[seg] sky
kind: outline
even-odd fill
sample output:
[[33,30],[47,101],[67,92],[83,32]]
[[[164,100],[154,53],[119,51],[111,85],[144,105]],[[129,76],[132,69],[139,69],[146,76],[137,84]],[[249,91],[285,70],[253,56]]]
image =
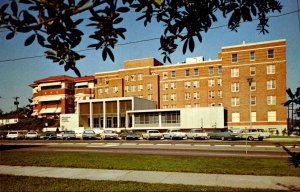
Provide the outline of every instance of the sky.
[[[182,49],[183,43],[179,42],[179,46],[176,52],[171,55],[171,59],[173,64],[183,61],[189,57],[204,56],[205,60],[212,59],[217,59],[218,53],[222,47],[241,44],[244,41],[248,43],[281,39],[286,39],[287,61],[287,88],[291,88],[294,93],[300,85],[300,33],[299,8],[296,0],[282,0],[283,9],[281,13],[276,12],[269,21],[269,33],[264,35],[259,33],[256,29],[258,21],[254,21],[250,23],[242,23],[237,32],[230,31],[227,27],[223,27],[209,30],[207,33],[203,33],[203,39],[202,43],[196,43],[195,49],[193,53],[188,52],[183,56]],[[5,39],[7,33],[0,31],[0,109],[5,112],[15,110],[14,97],[19,97],[19,107],[23,107],[27,105],[32,96],[32,90],[30,86],[34,81],[51,76],[61,75],[76,76],[72,70],[65,72],[63,67],[43,57],[29,58],[36,56],[43,56],[45,49],[34,43],[29,46],[25,47],[24,42],[29,35],[18,34],[15,38],[9,41]],[[163,58],[159,49],[159,40],[149,40],[150,39],[159,38],[163,31],[162,25],[155,22],[151,23],[145,28],[142,21],[134,21],[138,16],[134,13],[129,13],[124,17],[124,21],[120,26],[127,28],[126,39],[118,42],[123,45],[116,46],[114,50],[115,61],[113,62],[109,59],[102,61],[101,49],[97,51],[93,50],[83,51],[81,53],[87,57],[77,62],[77,66],[80,71],[82,76],[87,75],[94,75],[95,73],[123,69],[123,64],[125,60],[153,57],[162,62]],[[81,25],[85,35],[81,44],[76,50],[82,50],[86,49],[88,45],[95,42],[87,37],[93,33],[93,29]],[[220,17],[213,27],[223,26],[227,24],[228,20]],[[132,43],[141,40],[148,40],[140,43]],[[1,7],[5,1],[0,1]],[[88,18],[88,15],[84,15],[83,18]],[[286,14],[297,10],[298,12]],[[19,58],[28,58],[26,59],[17,59]]]

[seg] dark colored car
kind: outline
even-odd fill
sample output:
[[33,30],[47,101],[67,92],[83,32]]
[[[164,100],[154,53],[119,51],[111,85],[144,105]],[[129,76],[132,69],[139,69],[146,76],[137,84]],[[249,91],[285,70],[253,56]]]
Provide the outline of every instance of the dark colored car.
[[46,132],[44,138],[44,140],[56,140],[57,139],[57,135],[56,132]]
[[138,134],[133,132],[124,132],[120,134],[121,139],[128,140],[136,140],[140,139],[141,135]]
[[241,134],[237,134],[232,132],[233,131],[216,131],[212,132],[208,132],[208,137],[209,135],[210,139],[214,139],[229,140],[241,139]]
[[96,133],[92,130],[84,130],[83,135],[82,133],[82,138],[83,140],[88,139],[98,139],[96,137]]
[[75,140],[76,140],[76,135],[75,131],[65,131],[62,136],[62,139],[65,140],[72,140],[70,139]]

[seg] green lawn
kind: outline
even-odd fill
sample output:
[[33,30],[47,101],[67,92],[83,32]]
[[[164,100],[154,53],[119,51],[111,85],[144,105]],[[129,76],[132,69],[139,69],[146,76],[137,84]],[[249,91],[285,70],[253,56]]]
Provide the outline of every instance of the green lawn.
[[66,179],[44,178],[34,177],[18,176],[0,175],[0,187],[1,191],[10,192],[28,191],[32,192],[36,191],[40,192],[47,191],[78,191],[82,192],[99,191],[163,191],[220,191],[218,192],[227,191],[245,191],[249,192],[272,191],[272,190],[231,188],[225,187],[215,187],[201,186],[165,184],[153,184],[137,182],[119,181],[98,181],[86,180]]
[[158,171],[179,172],[211,173],[218,174],[236,174],[259,175],[292,176],[300,176],[299,168],[294,168],[287,159],[256,159],[234,158],[219,158],[180,156],[170,156],[148,155],[116,154],[110,154],[90,153],[84,152],[80,153],[76,152],[24,152],[9,150],[0,151],[0,164],[5,165],[34,166],[67,167],[87,168],[104,169],[117,169],[140,170]]

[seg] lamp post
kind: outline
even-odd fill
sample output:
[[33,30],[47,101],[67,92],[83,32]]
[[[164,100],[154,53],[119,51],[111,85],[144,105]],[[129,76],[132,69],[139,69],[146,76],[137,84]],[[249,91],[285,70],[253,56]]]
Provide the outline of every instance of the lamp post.
[[[252,127],[252,111],[251,96],[251,86],[253,81],[254,81],[253,77],[248,77],[247,79],[249,86],[249,105],[250,111],[249,109],[250,117],[250,130]],[[245,130],[246,138],[246,160],[247,158],[248,149],[247,142],[248,138],[247,131],[248,130]]]

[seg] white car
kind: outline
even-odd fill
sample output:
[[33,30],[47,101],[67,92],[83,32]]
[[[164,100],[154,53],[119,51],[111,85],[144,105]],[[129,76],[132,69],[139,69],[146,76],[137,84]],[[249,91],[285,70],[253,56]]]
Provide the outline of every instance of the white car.
[[167,130],[167,132],[163,133],[163,138],[166,139],[172,139],[170,140],[177,139],[182,139],[186,138],[186,133],[183,132],[179,129],[171,129]]
[[21,139],[22,138],[21,134],[17,131],[12,131],[8,132],[8,134],[6,136],[7,139],[16,139],[14,140]]
[[118,139],[118,134],[117,134],[110,130],[104,130],[103,133],[100,134],[100,138],[104,140],[105,139]]
[[194,129],[190,130],[190,131],[186,133],[187,139],[195,139],[193,140],[198,139],[209,139],[209,137],[207,133],[203,130],[199,129]]
[[39,139],[39,137],[38,133],[34,131],[32,131],[28,132],[25,136],[25,139]]

